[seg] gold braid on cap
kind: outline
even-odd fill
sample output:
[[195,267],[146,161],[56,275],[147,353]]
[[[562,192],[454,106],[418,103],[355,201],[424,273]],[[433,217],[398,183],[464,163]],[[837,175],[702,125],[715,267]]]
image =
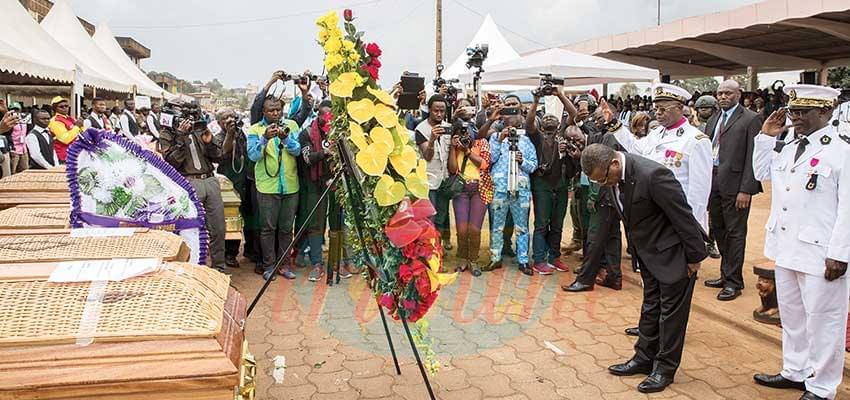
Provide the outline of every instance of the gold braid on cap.
[[824,99],[808,98],[798,97],[796,92],[793,88],[788,92],[789,98],[788,107],[800,107],[823,108],[831,108],[835,105],[835,101],[830,99]]
[[685,104],[687,100],[682,96],[669,92],[665,91],[662,87],[656,87],[655,93],[654,100],[667,99],[675,100]]

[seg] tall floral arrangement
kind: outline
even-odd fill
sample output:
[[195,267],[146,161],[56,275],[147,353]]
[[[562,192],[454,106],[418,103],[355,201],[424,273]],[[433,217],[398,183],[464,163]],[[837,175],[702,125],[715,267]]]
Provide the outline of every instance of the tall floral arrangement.
[[[375,265],[375,271],[367,273],[378,302],[396,319],[403,318],[412,322],[419,322],[436,300],[441,286],[451,283],[456,275],[441,273],[443,254],[439,234],[429,219],[435,212],[429,200],[425,160],[420,158],[403,122],[399,119],[393,97],[378,86],[382,52],[378,44],[363,42],[363,32],[356,31],[351,10],[345,10],[342,30],[337,12],[330,12],[315,21],[319,28],[318,41],[325,51],[324,65],[328,76],[334,118],[330,138],[333,143],[341,142],[353,158],[364,179],[337,185],[336,195],[343,207],[349,231],[349,243],[359,264]],[[333,145],[332,169],[342,169],[343,154],[338,154],[339,148]]]

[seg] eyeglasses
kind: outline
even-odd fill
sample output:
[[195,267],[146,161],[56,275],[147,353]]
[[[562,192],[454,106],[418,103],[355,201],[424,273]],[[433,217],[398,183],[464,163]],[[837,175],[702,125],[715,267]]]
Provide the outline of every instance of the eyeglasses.
[[605,175],[605,179],[602,181],[595,180],[588,177],[589,181],[593,183],[598,185],[603,186],[608,182],[609,178],[610,169],[613,162],[609,162],[609,164],[606,170]]
[[805,115],[814,110],[815,109],[791,109],[786,107],[786,110],[789,116],[797,118],[801,118]]

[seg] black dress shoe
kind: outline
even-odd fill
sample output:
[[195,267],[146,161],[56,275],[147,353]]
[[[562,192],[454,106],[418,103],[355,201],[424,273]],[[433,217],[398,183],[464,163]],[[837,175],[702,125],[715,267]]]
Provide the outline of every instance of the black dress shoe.
[[527,263],[525,264],[520,264],[519,267],[520,272],[528,276],[533,276],[534,272],[531,265]]
[[513,258],[511,257],[516,257],[517,255],[510,246],[505,246],[502,251],[502,256]]
[[236,256],[237,255],[230,255],[226,255],[225,264],[228,267],[235,268],[239,268],[240,266]]
[[608,367],[609,374],[610,373],[617,376],[629,376],[641,374],[650,374],[652,371],[652,363],[640,363],[631,358],[630,360],[624,363],[612,365]]
[[729,301],[733,300],[741,295],[741,290],[730,287],[725,287],[717,294],[717,299],[721,301]]
[[594,287],[593,285],[589,285],[576,281],[571,284],[567,286],[567,285],[562,286],[562,290],[569,292],[581,292],[592,291]]
[[763,374],[755,374],[753,377],[756,384],[768,387],[780,389],[796,389],[801,391],[805,391],[805,382],[798,382],[787,379],[780,374],[773,375]]
[[673,377],[668,377],[658,373],[651,373],[645,380],[639,384],[637,388],[639,392],[644,393],[653,393],[660,392],[666,389],[666,387],[673,383]]
[[502,268],[502,260],[498,260],[500,261],[493,261],[489,262],[487,266],[483,267],[482,270],[487,272]]
[[703,284],[707,287],[716,288],[723,288],[725,284],[724,280],[721,278],[717,278],[719,279],[705,280]]
[[800,397],[800,400],[827,400],[827,398],[818,396],[811,392],[807,391]]
[[624,331],[626,335],[631,336],[639,336],[639,331],[638,327],[629,327],[631,328],[626,328]]

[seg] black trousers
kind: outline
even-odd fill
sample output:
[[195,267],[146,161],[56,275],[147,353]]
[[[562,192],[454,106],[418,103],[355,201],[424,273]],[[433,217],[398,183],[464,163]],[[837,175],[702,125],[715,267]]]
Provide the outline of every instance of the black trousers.
[[736,195],[722,195],[716,189],[712,189],[709,200],[709,207],[710,225],[715,237],[721,256],[721,277],[724,281],[726,286],[738,289],[744,289],[743,269],[747,232],[747,224],[750,208],[738,211],[735,205],[736,201]]
[[616,280],[621,274],[621,254],[622,242],[619,217],[615,209],[607,205],[600,204],[596,208],[595,214],[591,214],[587,233],[588,251],[583,260],[581,273],[576,280],[587,285],[594,285],[596,276],[603,265],[608,269],[609,277]]
[[639,324],[639,337],[635,346],[635,361],[642,363],[653,363],[653,371],[672,378],[680,364],[696,276],[683,279],[673,284],[665,284],[660,282],[651,274],[647,268],[643,267],[640,272],[644,287],[644,296]]

